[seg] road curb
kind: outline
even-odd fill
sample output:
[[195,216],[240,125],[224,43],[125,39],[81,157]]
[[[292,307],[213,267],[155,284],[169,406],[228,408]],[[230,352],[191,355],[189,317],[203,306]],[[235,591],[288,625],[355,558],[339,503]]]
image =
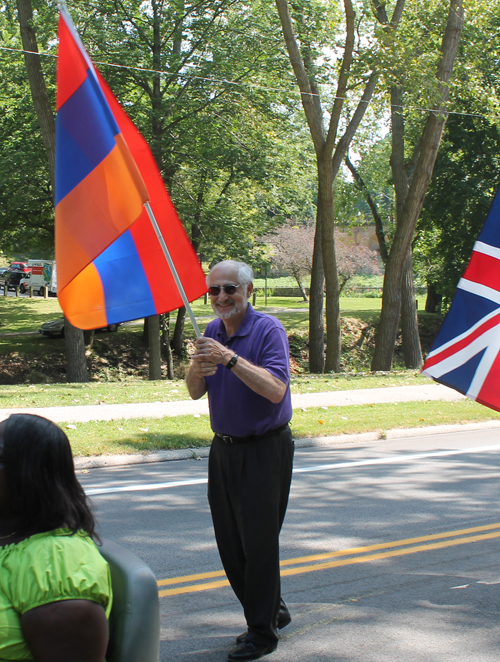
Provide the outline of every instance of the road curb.
[[[354,434],[348,434],[315,438],[295,438],[295,448],[330,447],[352,444],[404,438],[416,436],[425,436],[457,432],[500,428],[500,421],[487,421],[475,423],[444,425],[425,427],[401,429],[393,429],[385,431],[376,431]],[[160,451],[144,454],[109,455],[86,457],[74,457],[75,470],[86,470],[96,468],[113,467],[191,459],[198,460],[208,457],[210,447]]]

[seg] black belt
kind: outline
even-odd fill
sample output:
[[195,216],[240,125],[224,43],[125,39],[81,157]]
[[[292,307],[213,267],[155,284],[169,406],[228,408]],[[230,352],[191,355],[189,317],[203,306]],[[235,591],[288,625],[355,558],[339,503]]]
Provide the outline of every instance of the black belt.
[[288,423],[260,435],[251,435],[242,437],[226,435],[215,433],[215,436],[222,440],[225,444],[230,445],[245,443],[253,441],[259,441],[266,438],[274,435],[283,431],[288,428]]

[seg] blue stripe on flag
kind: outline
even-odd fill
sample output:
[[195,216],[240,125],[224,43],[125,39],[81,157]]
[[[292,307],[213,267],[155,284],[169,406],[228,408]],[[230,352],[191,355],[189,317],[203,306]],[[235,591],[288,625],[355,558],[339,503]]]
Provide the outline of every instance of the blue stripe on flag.
[[484,226],[477,240],[495,247],[500,248],[500,188],[499,188],[494,199]]
[[121,132],[112,115],[94,76],[88,71],[87,79],[57,112],[56,129],[56,205],[88,175],[97,167],[116,145],[114,136]]
[[93,262],[98,271],[103,286],[107,320],[108,324],[150,316],[157,313],[150,287],[132,236],[130,231],[126,231]]
[[459,367],[439,377],[439,382],[445,385],[455,389],[464,394],[466,394],[475,375],[476,371],[486,349],[485,348],[467,362]]
[[487,315],[500,307],[498,303],[492,301],[458,288],[451,307],[441,328],[433,344],[432,351],[436,350],[442,345],[455,338],[465,332]]

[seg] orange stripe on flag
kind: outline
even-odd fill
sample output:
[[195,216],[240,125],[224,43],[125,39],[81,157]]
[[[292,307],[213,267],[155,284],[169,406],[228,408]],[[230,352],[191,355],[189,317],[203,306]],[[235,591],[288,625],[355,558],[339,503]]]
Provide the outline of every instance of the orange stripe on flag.
[[59,289],[63,290],[73,278],[98,256],[141,215],[144,203],[148,200],[147,191],[123,138],[120,134],[116,139],[117,145],[107,156],[81,183],[59,202],[56,208],[56,252],[58,256],[58,273]]
[[139,194],[141,196],[143,204],[150,199],[149,193],[139,169],[122,134],[115,135],[115,140],[124,160]]
[[76,327],[88,329],[99,328],[107,325],[105,309],[104,293],[100,277],[94,264],[90,264],[58,294],[59,302],[68,320]]

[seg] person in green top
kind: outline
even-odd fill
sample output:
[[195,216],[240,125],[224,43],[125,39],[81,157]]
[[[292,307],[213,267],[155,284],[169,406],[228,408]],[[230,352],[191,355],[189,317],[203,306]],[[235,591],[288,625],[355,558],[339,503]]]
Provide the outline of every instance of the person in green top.
[[23,660],[38,662],[104,662],[108,639],[108,622],[112,601],[110,571],[92,538],[99,540],[95,532],[95,522],[85,494],[75,475],[70,445],[66,434],[52,422],[39,416],[17,414],[0,423],[0,660],[12,662]]

